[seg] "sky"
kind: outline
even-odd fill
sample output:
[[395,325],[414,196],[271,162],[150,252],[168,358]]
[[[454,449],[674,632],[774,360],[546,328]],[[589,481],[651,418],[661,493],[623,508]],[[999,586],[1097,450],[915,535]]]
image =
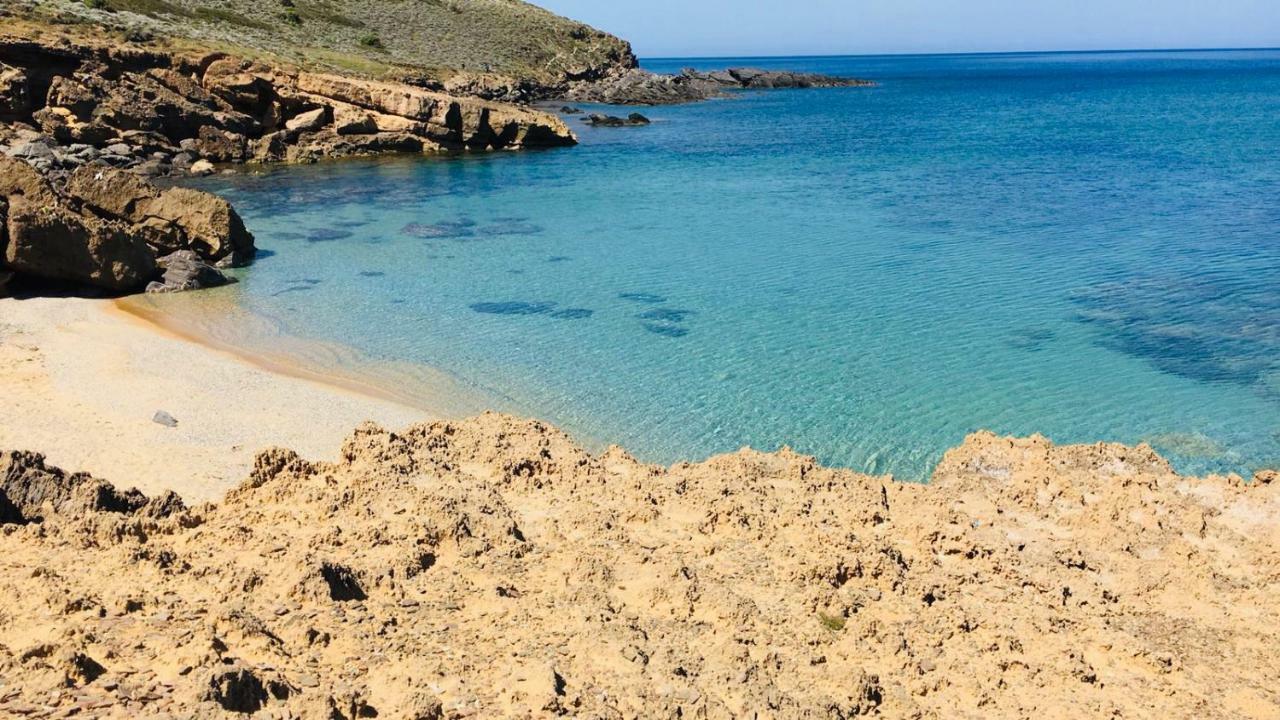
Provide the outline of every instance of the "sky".
[[1280,47],[1280,0],[782,0],[531,0],[536,4],[630,40],[640,57],[856,54],[1173,48]]

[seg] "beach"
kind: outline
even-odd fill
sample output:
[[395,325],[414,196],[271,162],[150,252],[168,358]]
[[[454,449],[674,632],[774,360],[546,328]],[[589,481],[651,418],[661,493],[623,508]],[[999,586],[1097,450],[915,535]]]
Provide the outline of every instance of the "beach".
[[[0,410],[0,449],[39,449],[52,463],[80,470],[150,493],[173,490],[192,502],[217,499],[247,476],[256,453],[271,446],[295,447],[315,458],[333,458],[350,429],[368,419],[395,427],[432,418],[424,409],[341,386],[340,381],[290,371],[283,363],[272,370],[241,355],[204,346],[164,330],[119,309],[113,301],[55,298],[26,300],[0,300],[0,383],[5,389],[5,401]],[[153,421],[156,412],[166,412],[178,421],[175,428]]]

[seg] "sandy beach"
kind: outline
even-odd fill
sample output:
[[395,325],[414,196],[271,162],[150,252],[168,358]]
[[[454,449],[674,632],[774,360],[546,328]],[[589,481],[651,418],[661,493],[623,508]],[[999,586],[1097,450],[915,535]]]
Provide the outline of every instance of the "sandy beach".
[[[284,374],[227,351],[216,350],[166,331],[119,309],[113,301],[46,298],[27,300],[0,300],[0,380],[6,399],[0,409],[0,448],[32,450],[46,454],[51,463],[92,473],[124,487],[135,486],[149,494],[173,489],[189,501],[214,500],[247,476],[256,453],[270,446],[293,447],[312,457],[332,459],[353,427],[367,419],[395,427],[432,418],[421,408],[327,382]],[[152,420],[159,410],[178,420],[176,428]]]

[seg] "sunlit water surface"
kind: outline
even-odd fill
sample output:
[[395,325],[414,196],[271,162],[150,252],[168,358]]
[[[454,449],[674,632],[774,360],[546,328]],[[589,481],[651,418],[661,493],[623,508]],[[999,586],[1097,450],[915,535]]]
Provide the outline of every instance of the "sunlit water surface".
[[422,363],[443,370],[502,409],[538,415],[597,445],[614,441],[652,462],[696,458],[749,445],[771,450],[785,443],[830,463],[924,479],[945,450],[979,427],[1018,435],[1040,432],[1059,442],[1150,441],[1183,471],[1249,471],[1280,464],[1280,52],[1255,52],[653,61],[652,69],[760,65],[871,77],[877,88],[769,92],[686,106],[646,109],[653,126],[594,130],[570,118],[583,143],[573,149],[426,161],[340,162],[209,181],[205,186],[232,199],[267,252],[232,288],[158,303],[166,313],[229,299],[297,336],[350,346],[374,361]]

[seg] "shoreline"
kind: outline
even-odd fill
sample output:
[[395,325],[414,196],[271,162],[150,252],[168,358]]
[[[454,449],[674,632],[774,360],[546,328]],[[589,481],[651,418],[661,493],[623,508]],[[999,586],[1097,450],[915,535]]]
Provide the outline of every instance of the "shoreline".
[[[200,342],[116,307],[116,302],[59,297],[25,300],[0,299],[0,381],[6,389],[6,402],[0,412],[0,449],[40,452],[53,464],[89,472],[124,487],[135,486],[149,495],[172,489],[189,502],[217,500],[247,477],[259,452],[274,446],[294,448],[314,457],[334,459],[353,427],[370,420],[394,428],[441,417],[440,412],[350,383]],[[152,420],[154,413],[169,412],[179,423],[171,429]]]

